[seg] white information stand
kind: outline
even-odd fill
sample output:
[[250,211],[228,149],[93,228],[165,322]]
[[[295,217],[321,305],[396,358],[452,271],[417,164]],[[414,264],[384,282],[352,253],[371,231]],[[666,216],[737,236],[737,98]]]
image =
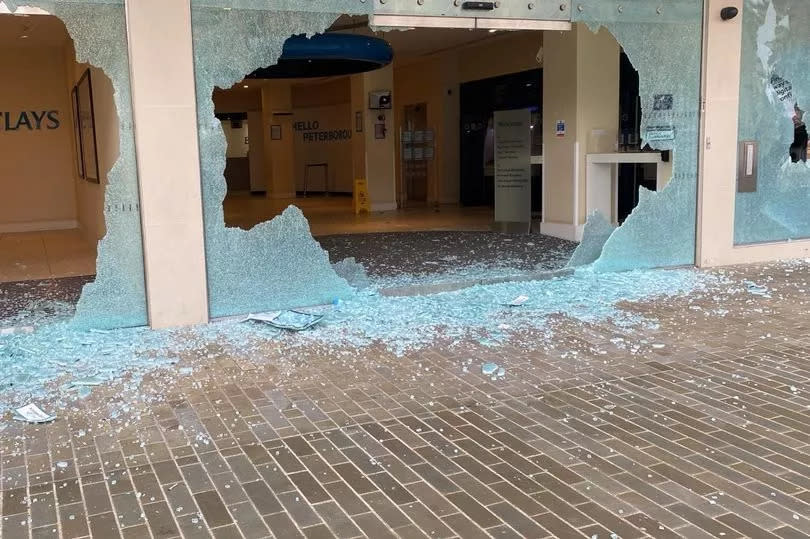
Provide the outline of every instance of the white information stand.
[[618,184],[615,171],[616,166],[623,163],[636,164],[648,163],[657,165],[656,176],[657,191],[662,190],[671,172],[671,164],[663,161],[660,152],[627,152],[596,154],[587,154],[586,159],[586,206],[588,215],[597,210],[601,212],[603,216],[614,224],[617,224],[618,212]]
[[520,110],[498,111],[494,112],[495,134],[495,184],[494,188],[495,208],[495,230],[507,232],[530,232],[531,222],[531,114],[529,108]]

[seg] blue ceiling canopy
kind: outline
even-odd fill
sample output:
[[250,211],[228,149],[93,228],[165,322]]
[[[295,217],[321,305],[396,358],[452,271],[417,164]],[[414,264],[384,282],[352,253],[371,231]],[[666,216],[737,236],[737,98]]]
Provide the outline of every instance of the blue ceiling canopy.
[[307,78],[346,75],[371,71],[385,66],[393,62],[394,50],[387,41],[376,37],[354,34],[329,32],[331,33],[317,34],[308,39],[305,35],[292,36],[285,41],[281,55],[276,65],[258,69],[245,78],[251,79]]

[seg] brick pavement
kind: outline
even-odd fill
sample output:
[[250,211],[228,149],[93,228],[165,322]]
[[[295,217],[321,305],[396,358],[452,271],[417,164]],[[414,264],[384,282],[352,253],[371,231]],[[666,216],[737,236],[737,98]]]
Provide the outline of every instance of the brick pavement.
[[[462,356],[442,344],[398,359],[381,348],[330,351],[316,346],[293,354],[276,344],[257,347],[254,353],[235,358],[209,343],[203,366],[190,375],[145,377],[141,391],[144,397],[119,417],[104,416],[105,405],[119,397],[114,387],[100,389],[47,427],[8,423],[0,441],[1,537],[348,537],[654,537],[793,538],[810,536],[810,397],[808,266],[772,266],[733,269],[734,278],[767,274],[773,298],[726,290],[624,307],[659,321],[656,330],[580,323],[560,316],[551,320],[551,332],[519,335],[498,348],[484,348],[472,342]],[[480,363],[493,359],[507,369],[504,380],[492,380],[480,373]]]

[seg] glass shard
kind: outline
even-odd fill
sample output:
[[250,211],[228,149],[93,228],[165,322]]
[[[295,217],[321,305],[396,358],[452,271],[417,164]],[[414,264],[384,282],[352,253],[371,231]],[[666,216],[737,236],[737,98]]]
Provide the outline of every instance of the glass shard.
[[584,229],[583,238],[577,247],[567,265],[567,267],[575,267],[587,265],[592,263],[600,257],[605,243],[616,228],[598,210],[588,216]]
[[757,142],[755,183],[739,189],[736,195],[734,242],[738,244],[778,241],[810,237],[810,165],[806,161],[808,145],[805,108],[810,101],[810,72],[807,68],[808,47],[806,27],[810,22],[810,3],[782,0],[745,0],[743,7],[743,32],[739,121],[739,140]]
[[610,31],[622,47],[639,74],[642,112],[642,146],[647,143],[652,149],[672,151],[673,176],[662,190],[654,192],[641,189],[638,205],[626,220],[605,242],[601,255],[592,265],[595,271],[613,271],[694,264],[695,255],[696,205],[699,127],[699,89],[701,63],[703,2],[699,0],[678,0],[663,4],[641,0],[625,1],[618,10],[615,2],[606,0],[582,0],[572,14],[572,20],[585,22],[594,32],[602,25]]
[[254,70],[276,64],[285,40],[292,35],[312,35],[329,27],[339,15],[335,13],[275,12],[256,9],[216,9],[195,4],[192,9],[192,21],[199,132],[210,311],[212,317],[286,309],[311,305],[331,303],[337,298],[349,298],[354,290],[330,265],[328,255],[312,237],[307,221],[298,208],[290,207],[282,215],[248,230],[225,227],[223,203],[227,191],[224,176],[226,143],[220,121],[215,118],[212,95],[215,88],[229,88]]
[[[130,90],[130,78],[125,14],[122,0],[91,0],[49,1],[31,0],[24,3],[30,7],[38,7],[61,19],[74,43],[77,62],[90,64],[102,70],[111,79],[115,93],[114,98],[119,120],[119,157],[107,175],[108,182],[105,191],[105,210],[106,236],[98,243],[97,272],[95,282],[86,285],[77,306],[73,323],[78,328],[114,328],[146,325],[147,319],[138,183],[136,166]],[[12,12],[16,9],[15,2],[5,2]]]

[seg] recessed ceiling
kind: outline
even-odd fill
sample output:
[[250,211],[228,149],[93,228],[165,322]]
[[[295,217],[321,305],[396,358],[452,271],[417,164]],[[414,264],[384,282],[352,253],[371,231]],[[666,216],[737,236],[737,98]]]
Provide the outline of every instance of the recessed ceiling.
[[[394,62],[401,65],[411,63],[422,57],[442,52],[497,40],[506,36],[528,31],[494,32],[484,29],[418,28],[405,30],[396,29],[382,32],[373,32],[368,26],[368,18],[364,16],[355,16],[343,15],[337,19],[328,31],[378,37],[387,41],[394,49]],[[252,92],[259,87],[264,86],[268,81],[260,79],[247,79],[236,84],[231,90],[240,90],[244,92]],[[301,85],[315,84],[328,80],[333,77],[324,77],[315,79],[294,79],[294,84]],[[250,89],[242,88],[246,83]]]
[[64,23],[58,17],[47,15],[20,15],[0,14],[0,46],[5,48],[12,47],[28,47],[61,46],[70,39]]
[[284,43],[282,53],[275,65],[261,68],[248,75],[247,79],[270,79],[315,78],[353,74],[374,70],[389,64],[393,58],[393,48],[384,40],[371,36],[334,32],[329,32],[308,37],[302,36],[292,36]]

